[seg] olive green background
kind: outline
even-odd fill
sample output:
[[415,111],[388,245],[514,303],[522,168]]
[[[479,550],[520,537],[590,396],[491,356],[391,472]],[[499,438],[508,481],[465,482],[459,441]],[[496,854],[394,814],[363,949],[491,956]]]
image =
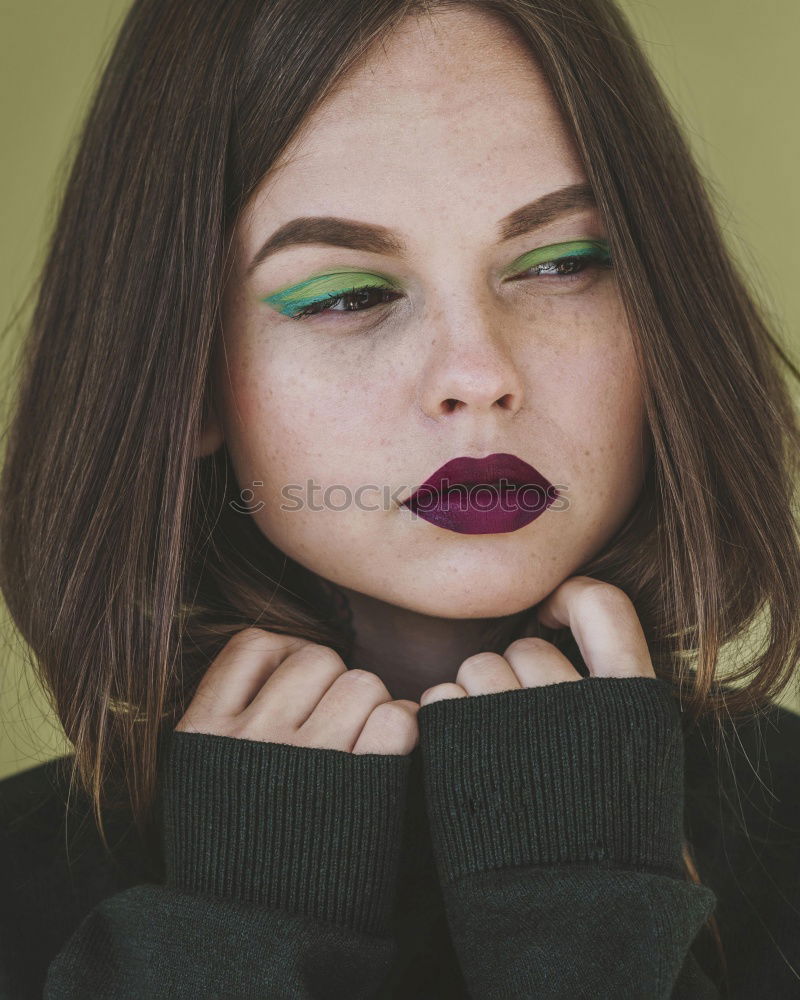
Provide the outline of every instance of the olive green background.
[[[800,209],[796,171],[800,156],[797,98],[800,81],[797,54],[800,49],[800,3],[789,0],[662,0],[626,2],[622,5],[629,14],[685,127],[713,194],[733,252],[746,264],[753,286],[798,360],[800,299],[798,240]],[[0,127],[4,153],[0,167],[0,203],[3,215],[0,242],[0,326],[11,326],[10,345],[29,314],[28,294],[52,219],[75,131],[129,0],[0,0]],[[46,699],[20,653],[20,641],[3,606],[0,661],[0,778],[70,750]],[[785,703],[800,710],[800,698],[792,691]],[[702,261],[684,261],[671,266],[702,267]],[[2,359],[4,375],[9,361],[7,344]]]

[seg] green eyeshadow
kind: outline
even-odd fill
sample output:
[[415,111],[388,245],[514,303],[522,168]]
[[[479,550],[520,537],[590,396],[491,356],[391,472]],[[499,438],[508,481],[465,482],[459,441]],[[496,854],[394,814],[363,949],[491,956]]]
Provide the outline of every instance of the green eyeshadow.
[[610,254],[607,242],[602,240],[581,240],[566,242],[539,248],[524,255],[517,259],[502,272],[502,278],[524,271],[541,264],[553,262],[564,257],[590,257],[604,263],[610,262]]
[[278,291],[261,299],[284,315],[291,315],[319,301],[332,296],[345,294],[354,288],[374,287],[395,288],[394,284],[388,279],[372,272],[342,271],[313,277]]

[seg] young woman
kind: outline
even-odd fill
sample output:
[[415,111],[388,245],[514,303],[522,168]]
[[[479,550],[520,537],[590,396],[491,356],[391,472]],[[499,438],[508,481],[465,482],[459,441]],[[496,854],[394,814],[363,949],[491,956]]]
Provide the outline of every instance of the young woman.
[[[800,821],[795,796],[800,719],[773,702],[792,680],[800,646],[800,551],[793,503],[800,435],[785,375],[798,376],[731,259],[687,144],[625,20],[609,0],[497,0],[456,4],[402,0],[135,0],[85,123],[42,278],[2,480],[2,589],[75,753],[3,782],[2,982],[13,997],[505,998],[795,996],[800,975]],[[722,684],[721,647],[749,636],[770,612],[760,649],[739,649]]]

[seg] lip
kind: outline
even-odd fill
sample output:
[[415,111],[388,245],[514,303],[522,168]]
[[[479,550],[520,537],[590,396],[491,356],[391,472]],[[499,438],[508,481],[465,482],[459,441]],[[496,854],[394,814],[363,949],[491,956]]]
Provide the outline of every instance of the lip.
[[517,456],[507,453],[494,453],[482,458],[457,457],[442,465],[401,504],[426,521],[455,532],[469,534],[503,533],[517,530],[540,516],[557,498],[558,492],[551,482],[534,467]]

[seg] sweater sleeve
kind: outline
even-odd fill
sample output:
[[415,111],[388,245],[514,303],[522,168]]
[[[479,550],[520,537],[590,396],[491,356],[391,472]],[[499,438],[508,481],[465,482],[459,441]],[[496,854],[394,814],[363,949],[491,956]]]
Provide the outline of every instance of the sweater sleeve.
[[669,683],[659,678],[593,678],[433,702],[419,709],[420,745],[433,850],[454,947],[472,1000],[533,996],[545,1000],[623,996],[629,1000],[704,1000],[719,996],[689,948],[717,901],[711,889],[688,881],[682,867],[684,775],[681,717]]
[[399,858],[399,838],[410,757],[397,755],[358,754],[175,730],[161,759],[159,794],[165,882],[140,884],[102,900],[84,919],[48,967],[43,1000],[133,1000],[167,998],[275,998],[372,998],[391,967],[396,946],[389,930]]

